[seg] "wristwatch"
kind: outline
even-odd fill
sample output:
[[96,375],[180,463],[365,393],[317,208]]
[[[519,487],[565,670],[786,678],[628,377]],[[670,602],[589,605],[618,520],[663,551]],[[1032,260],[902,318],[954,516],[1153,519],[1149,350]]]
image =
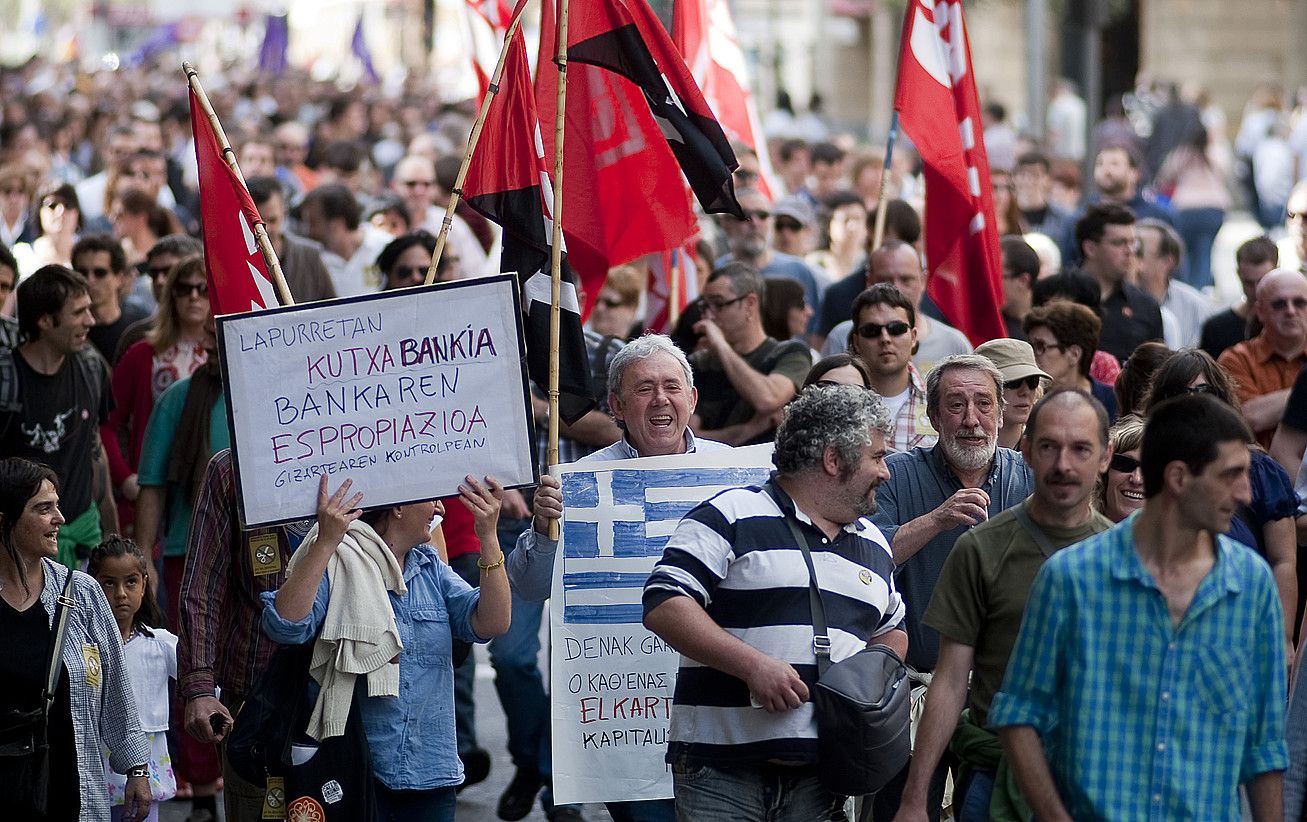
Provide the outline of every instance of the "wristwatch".
[[150,774],[150,769],[148,764],[143,764],[130,768],[126,774],[128,778],[148,778]]

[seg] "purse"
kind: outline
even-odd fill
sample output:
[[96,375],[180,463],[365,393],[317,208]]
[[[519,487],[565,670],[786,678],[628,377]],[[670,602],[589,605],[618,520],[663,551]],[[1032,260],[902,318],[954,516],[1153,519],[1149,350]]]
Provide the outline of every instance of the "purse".
[[56,601],[55,630],[42,700],[41,707],[26,710],[10,709],[0,713],[0,784],[6,785],[6,806],[20,818],[45,814],[48,807],[50,761],[47,734],[49,712],[55,697],[67,628],[68,612],[75,604],[70,595],[73,583],[73,573],[69,572],[62,592]]
[[[809,573],[809,595],[814,634],[813,643],[819,678],[811,693],[818,730],[818,755],[821,784],[833,793],[844,796],[875,794],[904,768],[911,752],[910,721],[911,684],[904,664],[893,650],[881,644],[866,648],[835,664],[830,657],[831,646],[825,610],[808,541],[791,516],[784,517],[802,553]],[[768,492],[779,502],[769,483]]]

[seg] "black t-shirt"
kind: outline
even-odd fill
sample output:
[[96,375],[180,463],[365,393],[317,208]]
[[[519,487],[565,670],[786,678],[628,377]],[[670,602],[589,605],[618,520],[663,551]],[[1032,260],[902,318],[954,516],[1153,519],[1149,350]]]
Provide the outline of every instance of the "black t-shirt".
[[119,353],[119,344],[124,332],[131,326],[148,316],[148,311],[131,303],[123,306],[121,314],[115,322],[107,324],[97,324],[88,332],[88,338],[98,351],[111,363],[116,364]]
[[1200,347],[1214,359],[1218,358],[1223,351],[1248,339],[1248,321],[1238,315],[1231,308],[1214,315],[1204,322],[1201,330]]
[[[21,613],[0,597],[0,712],[39,708],[50,656],[53,633],[48,614],[39,600]],[[79,816],[79,790],[75,739],[73,731],[67,670],[61,664],[59,682],[50,711],[47,732],[50,755],[49,805],[44,820],[77,820]]]
[[[59,477],[60,508],[69,522],[89,509],[93,499],[92,449],[97,442],[98,425],[107,418],[112,406],[108,369],[102,358],[88,352],[66,356],[60,371],[47,377],[31,368],[19,349],[13,358],[17,374],[21,414],[0,414],[0,457],[19,456],[48,465]],[[99,369],[99,390],[88,377],[88,369]],[[90,363],[78,363],[77,357],[91,357]]]
[[1103,297],[1101,304],[1102,326],[1097,349],[1106,351],[1121,361],[1126,360],[1140,344],[1147,341],[1163,339],[1163,327],[1159,304],[1152,296],[1135,286],[1123,282],[1117,290]]
[[[699,395],[697,410],[704,430],[715,430],[748,422],[756,414],[753,406],[736,391],[720,361],[709,351],[704,350],[695,353],[691,359]],[[798,391],[812,365],[810,350],[804,343],[791,340],[782,342],[768,336],[763,343],[743,357],[746,363],[757,372],[766,375],[778,373],[790,379]],[[771,441],[775,429],[770,429],[747,444]]]
[[1296,378],[1287,401],[1282,421],[1285,425],[1303,432],[1307,432],[1307,368],[1304,368]]

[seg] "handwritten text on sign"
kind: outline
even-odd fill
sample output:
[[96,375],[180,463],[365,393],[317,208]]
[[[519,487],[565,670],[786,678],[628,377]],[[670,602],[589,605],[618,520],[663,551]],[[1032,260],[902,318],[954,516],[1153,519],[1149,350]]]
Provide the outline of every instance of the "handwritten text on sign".
[[680,518],[700,502],[725,488],[761,483],[770,475],[770,445],[697,454],[616,461],[578,462],[558,467],[565,504],[550,610],[552,635],[551,684],[554,797],[561,804],[670,798],[671,780],[664,758],[679,655],[642,625],[642,587]]
[[364,504],[370,507],[454,494],[465,474],[493,475],[508,487],[533,482],[533,466],[520,341],[520,317],[512,277],[496,277],[257,313],[220,318],[220,346],[224,360],[245,523],[250,526],[307,517],[314,513],[319,476],[340,473],[366,494]]

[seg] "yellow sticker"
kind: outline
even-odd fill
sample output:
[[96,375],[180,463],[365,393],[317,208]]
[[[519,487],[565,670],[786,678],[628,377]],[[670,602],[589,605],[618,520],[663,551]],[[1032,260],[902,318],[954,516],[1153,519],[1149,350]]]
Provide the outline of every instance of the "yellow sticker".
[[286,819],[286,798],[283,778],[269,776],[266,781],[266,790],[262,809],[261,818],[265,820],[279,820]]
[[101,686],[102,678],[102,669],[99,648],[95,644],[83,643],[82,650],[85,666],[85,678],[87,685],[97,688]]
[[249,536],[249,547],[251,566],[253,575],[257,577],[278,573],[282,566],[277,537],[275,533],[253,534]]
[[872,581],[872,575],[870,571],[864,568],[859,573],[859,580],[865,585],[870,585]]

